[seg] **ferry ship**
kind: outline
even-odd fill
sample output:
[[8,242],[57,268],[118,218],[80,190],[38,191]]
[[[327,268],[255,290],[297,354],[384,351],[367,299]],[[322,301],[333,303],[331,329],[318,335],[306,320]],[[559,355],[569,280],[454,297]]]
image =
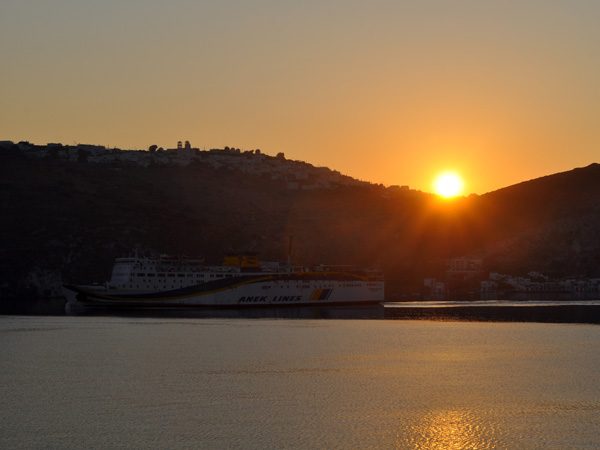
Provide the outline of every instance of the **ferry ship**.
[[384,280],[382,271],[373,269],[369,270],[352,268],[348,266],[295,266],[276,263],[260,263],[255,253],[246,253],[239,255],[228,255],[221,266],[207,266],[202,258],[161,256],[157,257],[129,257],[116,259],[110,280],[102,285],[83,285],[64,284],[63,288],[68,304],[86,306],[181,306],[196,307],[200,306],[219,307],[294,305],[331,305],[379,303],[384,301]]

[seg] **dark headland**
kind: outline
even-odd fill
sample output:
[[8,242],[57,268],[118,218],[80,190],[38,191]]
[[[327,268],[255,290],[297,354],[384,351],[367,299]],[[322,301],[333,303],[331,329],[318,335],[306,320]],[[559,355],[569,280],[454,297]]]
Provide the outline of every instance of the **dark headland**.
[[[515,289],[516,285],[499,276],[490,282],[489,273],[510,275],[514,279],[528,279],[531,286],[564,290],[574,285],[559,280],[583,280],[591,290],[600,276],[600,166],[596,164],[510,186],[491,193],[443,202],[431,195],[404,187],[388,187],[357,181],[331,170],[277,156],[227,149],[202,152],[195,149],[186,156],[153,148],[151,152],[132,152],[102,159],[95,146],[67,147],[4,143],[0,148],[0,296],[1,300],[59,295],[61,282],[91,283],[108,280],[114,259],[137,251],[149,254],[203,255],[208,263],[219,263],[227,251],[257,251],[261,260],[287,261],[289,236],[293,236],[293,260],[297,263],[351,264],[382,267],[386,274],[386,293],[391,301],[427,291],[424,279],[436,280],[446,290],[477,292],[482,286],[502,290]],[[107,155],[116,153],[105,149]]]

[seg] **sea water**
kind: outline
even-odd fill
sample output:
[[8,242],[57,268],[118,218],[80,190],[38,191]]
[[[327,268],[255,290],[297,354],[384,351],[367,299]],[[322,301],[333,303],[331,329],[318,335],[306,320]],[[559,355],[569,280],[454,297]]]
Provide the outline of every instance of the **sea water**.
[[412,321],[402,320],[321,320],[131,317],[80,317],[0,316],[0,448],[21,449],[151,448],[266,449],[599,449],[600,439],[600,325],[570,324]]

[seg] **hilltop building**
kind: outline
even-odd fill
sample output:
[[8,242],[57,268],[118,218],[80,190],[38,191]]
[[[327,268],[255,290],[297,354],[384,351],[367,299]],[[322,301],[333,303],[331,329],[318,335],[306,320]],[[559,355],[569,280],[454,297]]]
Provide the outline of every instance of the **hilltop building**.
[[333,189],[343,186],[366,186],[370,183],[357,180],[325,167],[317,167],[305,162],[286,159],[282,151],[275,156],[268,156],[259,149],[242,151],[238,148],[228,147],[203,151],[191,145],[190,141],[177,141],[176,148],[164,149],[153,145],[147,150],[123,150],[116,148],[111,149],[97,145],[79,144],[71,146],[58,143],[51,143],[39,146],[23,141],[16,144],[9,141],[0,141],[0,148],[16,148],[29,158],[44,159],[56,159],[77,163],[119,165],[134,165],[145,167],[152,165],[177,165],[184,166],[194,162],[217,169],[221,167],[259,176],[266,176],[273,180],[281,180],[289,190]]

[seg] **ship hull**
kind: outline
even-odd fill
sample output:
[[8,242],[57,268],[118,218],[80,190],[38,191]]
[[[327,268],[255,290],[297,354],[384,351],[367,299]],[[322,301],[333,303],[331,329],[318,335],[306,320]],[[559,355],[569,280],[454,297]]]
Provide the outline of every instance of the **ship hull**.
[[149,307],[235,307],[286,306],[368,304],[384,302],[384,293],[383,282],[371,282],[342,274],[328,274],[319,278],[311,278],[306,274],[282,275],[242,276],[170,290],[156,291],[113,289],[102,286],[63,285],[63,289],[68,303],[77,303],[83,306],[134,307],[138,306]]

